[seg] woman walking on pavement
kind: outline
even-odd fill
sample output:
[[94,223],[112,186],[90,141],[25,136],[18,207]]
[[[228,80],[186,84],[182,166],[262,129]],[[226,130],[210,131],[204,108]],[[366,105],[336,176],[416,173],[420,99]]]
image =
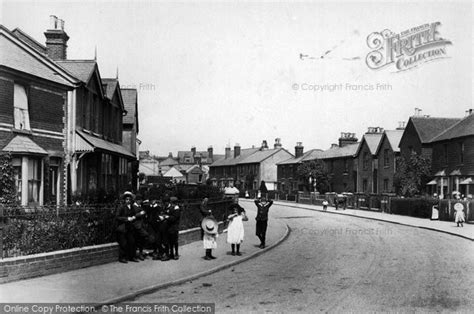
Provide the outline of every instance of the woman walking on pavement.
[[242,255],[240,252],[240,246],[244,239],[244,230],[243,221],[248,221],[246,214],[244,209],[236,203],[232,203],[230,210],[233,212],[228,217],[229,223],[227,233],[227,243],[231,244],[232,256],[236,255],[238,256]]

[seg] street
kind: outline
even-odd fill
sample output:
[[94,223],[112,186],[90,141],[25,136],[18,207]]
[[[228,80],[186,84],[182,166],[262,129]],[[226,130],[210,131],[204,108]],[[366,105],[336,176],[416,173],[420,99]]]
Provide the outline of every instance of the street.
[[[437,232],[376,221],[274,205],[271,209],[269,228],[272,228],[272,220],[283,220],[291,229],[290,236],[282,244],[260,256],[225,270],[178,286],[174,286],[137,298],[132,302],[210,302],[216,304],[216,312],[304,312],[395,311],[399,312],[416,311],[429,312],[438,311],[455,312],[470,311],[474,306],[474,276],[471,268],[474,263],[474,248],[470,241]],[[259,240],[253,234],[247,235],[242,247],[257,245]],[[242,204],[250,213],[250,223],[254,223],[254,204]]]

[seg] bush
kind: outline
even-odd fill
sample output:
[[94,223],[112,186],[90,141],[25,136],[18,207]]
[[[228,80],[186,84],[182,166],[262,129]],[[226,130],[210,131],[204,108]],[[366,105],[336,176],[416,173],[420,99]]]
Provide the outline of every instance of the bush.
[[[5,256],[18,256],[55,251],[114,242],[116,240],[115,236],[116,222],[115,217],[117,204],[96,204],[94,205],[43,208],[40,212],[26,212],[20,207],[13,207],[5,208],[5,226],[3,230],[3,250]],[[190,229],[199,226],[202,218],[200,212],[200,202],[189,202],[185,200],[181,203],[182,211],[180,225],[180,230]],[[221,220],[228,215],[227,211],[231,204],[232,200],[220,200],[208,203],[216,220]]]
[[431,218],[432,208],[434,204],[433,199],[411,198],[391,198],[391,214],[403,215],[421,218]]

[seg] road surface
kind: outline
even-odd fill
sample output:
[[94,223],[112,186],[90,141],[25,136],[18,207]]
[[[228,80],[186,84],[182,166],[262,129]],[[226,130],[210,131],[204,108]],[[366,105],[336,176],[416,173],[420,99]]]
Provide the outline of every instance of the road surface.
[[[291,229],[291,234],[285,242],[266,253],[236,266],[196,280],[141,296],[132,302],[203,302],[216,304],[216,312],[328,312],[371,311],[470,312],[474,307],[474,246],[471,241],[437,232],[371,220],[273,205],[268,228],[275,219],[284,220]],[[246,241],[243,246],[258,245],[258,239],[253,235],[246,235]],[[254,204],[243,204],[249,211],[250,223],[254,223]]]

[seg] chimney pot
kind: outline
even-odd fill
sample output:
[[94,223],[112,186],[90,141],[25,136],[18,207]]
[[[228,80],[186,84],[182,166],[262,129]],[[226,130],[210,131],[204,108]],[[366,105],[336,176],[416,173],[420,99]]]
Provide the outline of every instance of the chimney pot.
[[275,139],[274,148],[277,149],[282,147],[281,141],[281,138],[277,138]]

